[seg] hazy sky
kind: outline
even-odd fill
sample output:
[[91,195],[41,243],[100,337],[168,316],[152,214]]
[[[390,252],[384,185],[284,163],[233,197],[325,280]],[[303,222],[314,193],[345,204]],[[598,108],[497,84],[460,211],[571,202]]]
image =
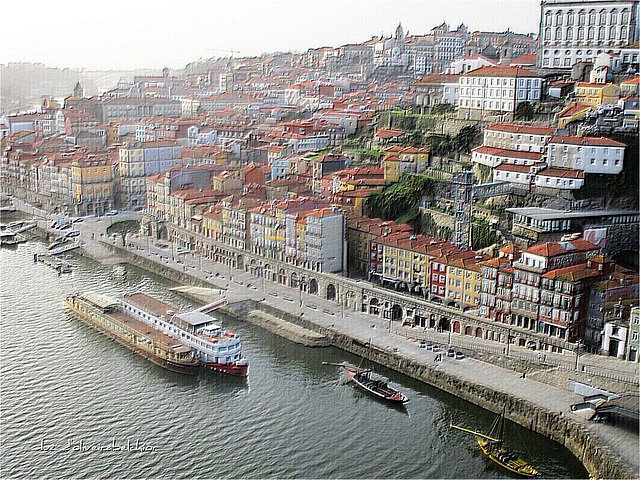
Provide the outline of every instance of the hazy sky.
[[243,55],[254,55],[271,51],[303,51],[310,47],[331,46],[363,41],[375,35],[392,33],[400,20],[406,32],[422,34],[443,21],[447,21],[454,29],[462,21],[472,30],[502,31],[506,29],[524,33],[538,31],[540,0],[333,0],[315,1],[171,0],[58,0],[6,1],[2,7],[3,24],[0,30],[0,63],[15,61],[41,62],[51,66],[93,69],[160,68],[164,66],[179,68],[196,59],[227,55],[231,48]]

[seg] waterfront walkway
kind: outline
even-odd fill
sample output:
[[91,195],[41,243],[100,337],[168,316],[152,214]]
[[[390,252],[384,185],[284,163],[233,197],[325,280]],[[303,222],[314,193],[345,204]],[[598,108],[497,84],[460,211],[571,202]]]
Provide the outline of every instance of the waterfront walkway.
[[[174,255],[170,249],[164,249],[152,244],[147,238],[133,236],[127,246],[127,250],[165,266],[180,271],[207,282],[215,288],[224,289],[230,303],[246,299],[261,300],[267,304],[336,331],[365,343],[371,341],[377,348],[394,350],[399,355],[433,367],[464,380],[531,402],[550,411],[559,413],[584,426],[600,445],[608,447],[636,472],[640,471],[639,450],[640,446],[637,432],[600,423],[589,422],[581,415],[571,412],[570,405],[582,402],[582,397],[567,390],[536,381],[528,377],[524,378],[517,372],[471,358],[459,360],[444,356],[441,362],[434,362],[435,353],[421,348],[407,337],[420,337],[419,329],[399,328],[380,318],[359,312],[347,311],[335,303],[282,285],[266,282],[250,273],[238,271],[191,254]],[[90,219],[78,225],[82,233],[82,238],[86,243],[83,248],[91,256],[98,259],[109,258],[114,255],[99,242],[122,244],[106,237],[105,231],[110,221],[103,219]],[[584,355],[579,358],[581,364],[634,374],[637,364],[591,355]],[[576,359],[560,355],[547,355],[551,358],[573,364]],[[527,350],[511,346],[513,353]],[[445,343],[444,337],[440,337],[441,343]]]

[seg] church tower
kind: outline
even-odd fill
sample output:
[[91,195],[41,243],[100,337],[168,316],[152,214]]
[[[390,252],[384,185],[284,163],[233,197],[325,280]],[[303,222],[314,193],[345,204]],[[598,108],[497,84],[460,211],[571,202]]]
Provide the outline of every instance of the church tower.
[[78,81],[73,91],[73,96],[77,98],[84,98],[84,91],[79,81]]
[[400,41],[404,41],[405,34],[404,33],[403,26],[402,28],[401,23],[400,22],[397,28],[396,27],[395,37],[396,35],[396,40]]

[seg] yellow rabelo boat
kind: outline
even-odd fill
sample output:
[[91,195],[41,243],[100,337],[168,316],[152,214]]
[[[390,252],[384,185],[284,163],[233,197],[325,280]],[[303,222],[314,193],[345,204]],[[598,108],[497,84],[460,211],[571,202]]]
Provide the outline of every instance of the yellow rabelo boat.
[[499,425],[499,430],[497,436],[485,435],[479,432],[451,424],[450,427],[470,434],[474,435],[482,452],[491,460],[505,469],[523,477],[532,478],[541,476],[537,469],[530,465],[517,454],[508,450],[504,445],[503,437],[504,433],[505,411],[497,418],[490,432],[491,435]]

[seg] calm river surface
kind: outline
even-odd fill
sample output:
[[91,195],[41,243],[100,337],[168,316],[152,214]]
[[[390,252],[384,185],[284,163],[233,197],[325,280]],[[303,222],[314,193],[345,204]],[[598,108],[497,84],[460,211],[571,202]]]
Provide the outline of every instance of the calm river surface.
[[[30,242],[15,249],[0,249],[1,363],[1,476],[40,478],[72,477],[241,478],[510,478],[508,473],[490,464],[475,451],[473,437],[449,429],[450,422],[488,430],[495,415],[382,367],[376,369],[413,400],[403,409],[394,408],[341,383],[339,368],[322,366],[321,361],[359,363],[360,359],[334,348],[312,349],[298,346],[250,324],[227,319],[223,323],[243,336],[243,351],[251,366],[247,380],[208,373],[193,378],[165,371],[106,338],[66,314],[60,302],[68,292],[91,290],[112,294],[140,289],[185,309],[194,304],[168,290],[172,284],[130,266],[102,266],[78,256],[69,257],[74,273],[59,277],[53,269],[33,262],[33,254],[45,250],[42,243]],[[565,448],[512,424],[507,424],[508,442],[550,478],[587,477],[582,465]],[[146,451],[118,451],[76,450],[81,447],[136,444],[150,448]]]

